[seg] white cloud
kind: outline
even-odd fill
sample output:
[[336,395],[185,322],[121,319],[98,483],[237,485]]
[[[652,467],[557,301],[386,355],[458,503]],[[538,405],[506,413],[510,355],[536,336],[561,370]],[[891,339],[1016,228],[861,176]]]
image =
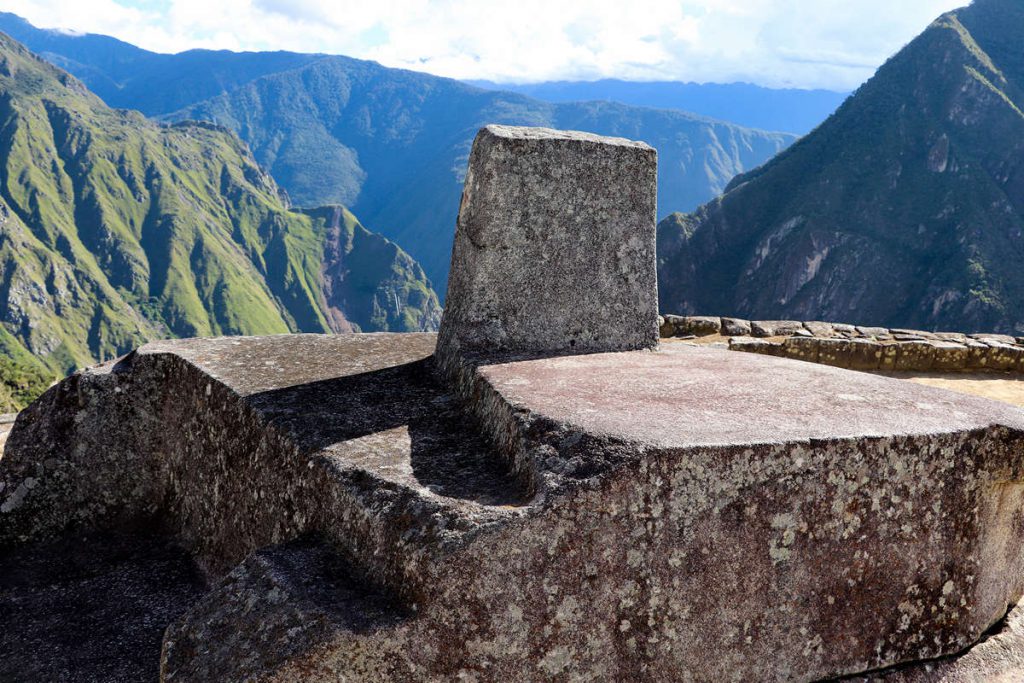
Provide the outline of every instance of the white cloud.
[[748,81],[773,86],[852,88],[862,82],[890,55],[927,26],[940,13],[964,4],[966,0],[637,0],[372,0],[23,0],[8,0],[6,8],[41,26],[109,34],[152,50],[171,52],[197,47],[258,50],[277,49],[344,54],[447,76],[521,82],[526,81],[612,77],[643,80]]

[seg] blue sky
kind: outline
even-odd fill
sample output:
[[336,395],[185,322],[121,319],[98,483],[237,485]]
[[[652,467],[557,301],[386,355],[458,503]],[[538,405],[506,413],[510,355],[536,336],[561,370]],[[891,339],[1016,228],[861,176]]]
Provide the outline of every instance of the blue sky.
[[520,82],[561,79],[582,80],[610,77],[638,80],[745,81],[774,86],[852,89],[868,78],[878,66],[942,12],[967,3],[963,0],[614,0],[358,0],[7,0],[5,9],[24,16],[38,26],[108,34],[153,50],[171,52],[197,47],[242,50],[288,50],[345,54],[446,76]]

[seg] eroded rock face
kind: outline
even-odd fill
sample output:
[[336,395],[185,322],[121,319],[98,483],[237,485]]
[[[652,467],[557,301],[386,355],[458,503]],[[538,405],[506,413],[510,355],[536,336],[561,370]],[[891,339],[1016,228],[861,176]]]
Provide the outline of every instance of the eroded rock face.
[[853,676],[841,679],[846,683],[1016,683],[1024,679],[1024,607],[1017,606],[1008,613],[1007,617],[993,628],[980,643],[961,655],[924,662],[918,662],[896,667],[864,676]]
[[480,131],[474,143],[460,209],[439,346],[441,358],[482,351],[577,352],[615,351],[655,347],[658,342],[656,264],[655,260],[656,152],[644,143],[548,129],[489,126]]
[[[173,341],[145,347],[117,375],[126,401],[150,396],[152,437],[132,452],[136,465],[154,473],[150,490],[105,480],[120,496],[122,511],[132,509],[170,529],[219,583],[166,632],[162,670],[166,681],[254,680],[481,680],[817,680],[955,652],[977,640],[1022,593],[1024,414],[1013,407],[892,380],[788,360],[675,345],[656,351],[495,362],[472,370],[474,402],[462,403],[430,370],[433,335],[351,335]],[[56,536],[62,524],[103,529],[131,522],[126,515],[75,516],[85,492],[96,490],[101,471],[82,459],[77,477],[41,477],[22,504],[50,510],[45,528],[7,516],[2,525],[9,538]],[[58,402],[42,403],[33,423],[35,437],[67,430]],[[0,463],[9,482],[33,452],[15,448]],[[155,513],[148,504],[153,489],[163,492]],[[752,405],[773,407],[750,420]]]

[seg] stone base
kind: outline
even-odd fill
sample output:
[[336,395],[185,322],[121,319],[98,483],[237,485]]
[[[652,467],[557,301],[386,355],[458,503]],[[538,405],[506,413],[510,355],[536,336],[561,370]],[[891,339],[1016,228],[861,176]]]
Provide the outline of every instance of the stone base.
[[674,345],[655,351],[494,362],[469,371],[457,396],[432,373],[433,335],[282,336],[153,343],[117,363],[77,375],[51,390],[19,418],[0,466],[0,540],[9,552],[74,530],[127,528],[156,521],[190,551],[216,585],[169,628],[160,669],[165,681],[251,680],[564,680],[619,681],[821,680],[960,652],[1000,620],[1024,589],[1024,412],[1011,406],[884,378],[785,359]]

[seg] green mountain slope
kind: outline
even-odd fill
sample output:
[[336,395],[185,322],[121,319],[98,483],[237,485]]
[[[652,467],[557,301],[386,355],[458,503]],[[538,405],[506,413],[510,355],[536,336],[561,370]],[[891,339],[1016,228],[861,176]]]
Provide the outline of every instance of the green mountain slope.
[[329,200],[351,204],[374,225],[396,227],[386,234],[400,243],[422,263],[433,281],[445,282],[465,163],[473,136],[480,127],[492,122],[585,130],[603,134],[644,139],[658,148],[660,157],[659,190],[661,210],[693,207],[722,190],[734,175],[762,163],[790,143],[795,136],[753,130],[676,111],[639,108],[608,102],[557,104],[536,101],[520,95],[485,91],[453,81],[342,58],[327,57],[300,68],[262,77],[219,96],[166,116],[167,120],[196,119],[213,121],[231,128],[250,143],[257,158],[279,179],[299,205]]
[[253,52],[237,53],[225,50],[192,50],[177,54],[151,52],[109,36],[38,28],[19,16],[8,12],[0,12],[0,30],[24,45],[33,52],[80,79],[110,106],[138,110],[150,117],[180,109],[198,101],[212,97],[264,75],[293,69],[316,60],[321,56],[283,52]]
[[491,123],[548,126],[643,139],[659,149],[659,215],[691,209],[721,192],[734,175],[757,166],[797,139],[791,134],[759,131],[678,111],[650,109],[608,102],[553,104],[513,93],[484,90],[456,81],[340,56],[194,50],[174,55],[154,54],[106,36],[76,35],[36,28],[14,15],[0,13],[0,26],[93,87],[110,105],[133,108],[169,121],[200,119],[226,126],[237,132],[298,206],[343,203],[376,229],[400,244],[422,264],[431,280],[444,290],[464,170],[473,137],[481,126]]
[[1024,6],[1016,0],[978,0],[970,7],[944,15],[887,63],[823,125],[763,167],[734,180],[725,194],[692,214],[671,216],[659,225],[659,275],[661,303],[663,311],[719,313],[765,318],[828,319],[889,326],[1024,332],[1024,51]]
[[[288,211],[272,179],[261,170],[244,144],[230,132],[209,124],[159,125],[134,112],[110,109],[76,79],[40,59],[0,33],[0,344],[8,358],[56,373],[121,354],[147,338],[340,330],[420,329],[435,326],[440,309],[421,268],[389,241],[366,230],[342,207],[303,212]],[[325,255],[334,265],[324,269]]]

